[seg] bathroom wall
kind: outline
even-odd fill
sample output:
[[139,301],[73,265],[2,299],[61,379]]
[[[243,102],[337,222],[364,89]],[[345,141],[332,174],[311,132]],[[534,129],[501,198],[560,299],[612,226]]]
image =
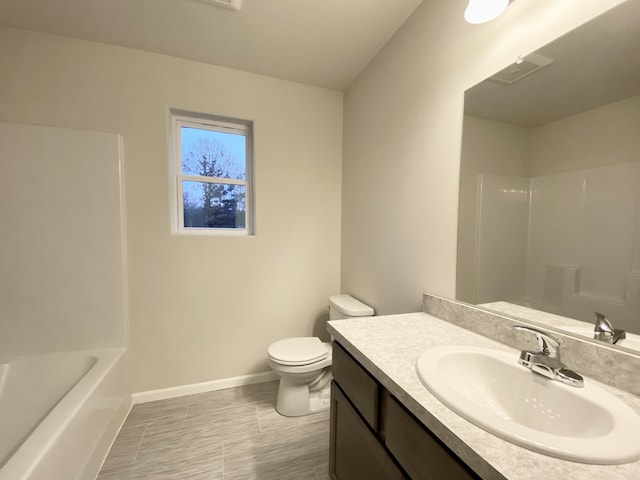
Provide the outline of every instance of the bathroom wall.
[[[160,55],[78,40],[7,29],[0,31],[0,121],[119,133],[123,142],[129,289],[131,373],[133,388],[136,392],[266,372],[266,347],[275,339],[324,331],[322,323],[327,317],[327,296],[339,291],[342,116],[342,93]],[[216,114],[255,122],[256,237],[171,235],[167,140],[169,108]]]
[[530,159],[527,169],[529,176],[538,176],[575,170],[637,161],[640,150],[640,137],[637,133],[640,120],[640,96],[634,96],[629,98],[569,117],[532,129],[530,145]]
[[0,160],[2,167],[0,178],[0,221],[4,228],[0,241],[0,356],[8,356],[126,346],[126,303],[120,179],[120,137],[115,134],[4,123],[0,123]]
[[455,297],[458,200],[464,90],[503,68],[520,55],[529,53],[617,4],[623,0],[542,2],[534,0],[520,0],[513,3],[501,17],[484,25],[469,25],[462,20],[466,0],[423,3],[346,92],[344,110],[342,253],[342,288],[375,307],[378,314],[421,310],[421,293],[425,291],[451,298]]

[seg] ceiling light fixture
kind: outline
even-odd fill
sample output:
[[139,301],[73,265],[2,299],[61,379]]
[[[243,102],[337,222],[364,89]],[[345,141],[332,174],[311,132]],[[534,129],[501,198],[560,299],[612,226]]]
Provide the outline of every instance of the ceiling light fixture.
[[464,14],[464,17],[467,22],[473,24],[479,24],[487,22],[497,17],[506,9],[509,4],[509,0],[470,0]]

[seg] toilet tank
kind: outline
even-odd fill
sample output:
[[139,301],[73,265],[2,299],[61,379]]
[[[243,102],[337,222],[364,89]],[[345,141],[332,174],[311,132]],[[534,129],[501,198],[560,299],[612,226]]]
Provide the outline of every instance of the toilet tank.
[[339,295],[333,295],[329,297],[329,316],[330,320],[350,318],[353,317],[374,316],[374,312],[373,308],[363,303],[349,295],[343,294]]

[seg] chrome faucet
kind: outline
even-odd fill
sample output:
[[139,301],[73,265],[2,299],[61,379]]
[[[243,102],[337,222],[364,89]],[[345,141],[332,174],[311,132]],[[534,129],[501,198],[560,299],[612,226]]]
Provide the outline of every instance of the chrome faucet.
[[605,315],[598,312],[594,312],[596,316],[596,321],[594,329],[594,339],[615,345],[617,342],[626,338],[626,332],[621,329],[614,329],[612,325]]
[[534,328],[518,325],[514,325],[515,329],[528,332],[535,334],[538,342],[539,350],[538,352],[526,350],[521,351],[518,363],[531,370],[546,377],[553,379],[574,387],[580,388],[584,387],[584,381],[582,376],[567,368],[560,360],[560,353],[559,348],[562,340],[556,338],[543,331]]

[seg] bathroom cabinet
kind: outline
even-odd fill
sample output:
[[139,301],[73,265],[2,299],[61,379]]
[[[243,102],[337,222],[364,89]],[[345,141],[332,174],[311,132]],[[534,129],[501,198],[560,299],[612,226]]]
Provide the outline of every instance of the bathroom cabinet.
[[438,479],[459,480],[480,479],[477,475],[451,452],[362,366],[339,344],[339,343],[333,342],[333,378],[331,393],[330,454],[329,472],[332,480],[434,480]]

